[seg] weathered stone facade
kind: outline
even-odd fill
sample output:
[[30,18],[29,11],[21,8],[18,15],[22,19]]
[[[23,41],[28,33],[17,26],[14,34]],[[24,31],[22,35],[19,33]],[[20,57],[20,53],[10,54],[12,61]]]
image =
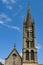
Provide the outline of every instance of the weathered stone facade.
[[5,59],[5,65],[21,65],[22,61],[21,63],[21,57],[17,51],[16,49],[13,49],[9,56]]

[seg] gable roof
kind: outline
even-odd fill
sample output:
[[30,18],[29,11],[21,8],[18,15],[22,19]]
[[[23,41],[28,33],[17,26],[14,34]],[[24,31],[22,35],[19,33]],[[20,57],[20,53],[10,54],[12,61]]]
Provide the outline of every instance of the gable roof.
[[17,50],[14,48],[8,56],[8,57],[4,59],[7,60],[14,50],[16,51],[20,58],[21,58],[21,57]]

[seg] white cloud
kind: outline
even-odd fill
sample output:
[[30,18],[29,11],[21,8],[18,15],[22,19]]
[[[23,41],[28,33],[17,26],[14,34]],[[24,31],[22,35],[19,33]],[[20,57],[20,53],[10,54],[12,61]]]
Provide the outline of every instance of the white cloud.
[[3,3],[7,4],[7,5],[12,3],[12,4],[17,2],[15,1],[17,0],[2,0]]
[[2,0],[3,3],[8,4],[8,0]]
[[6,18],[7,16],[3,13],[1,13],[0,16],[0,18]]
[[12,3],[16,3],[16,0],[11,0]]
[[5,21],[11,21],[12,19],[5,14],[3,13],[0,14],[0,19],[5,19]]
[[5,3],[8,1],[6,0],[1,0]]
[[20,31],[20,28],[16,26],[11,26],[6,24],[2,21],[0,21],[0,24],[8,28],[14,29]]
[[0,21],[0,24],[4,24],[4,22],[2,21]]
[[22,57],[22,52],[20,52],[20,56]]
[[22,5],[19,5],[20,9],[22,9]]
[[6,21],[11,21],[13,19],[10,18],[6,18]]
[[39,44],[37,44],[36,48],[39,49],[41,49],[41,45]]
[[0,59],[0,63],[1,61],[4,65],[5,63],[5,59],[4,61],[1,57]]
[[14,29],[20,31],[20,28],[16,26],[12,26],[5,24],[3,24],[4,26],[9,28]]
[[21,12],[22,8],[22,4],[21,6],[20,4],[19,9],[15,14],[12,15],[15,16],[16,16]]
[[8,8],[10,10],[12,10],[13,7],[9,5],[5,7]]
[[10,10],[12,10],[13,6],[11,5],[16,3],[16,0],[2,0],[2,2],[6,5],[6,9],[7,8]]
[[15,26],[11,26],[10,28],[18,30],[20,30],[19,27]]

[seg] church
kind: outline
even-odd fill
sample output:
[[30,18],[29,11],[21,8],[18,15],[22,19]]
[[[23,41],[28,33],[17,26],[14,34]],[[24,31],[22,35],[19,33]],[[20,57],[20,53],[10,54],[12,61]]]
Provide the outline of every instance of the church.
[[43,64],[38,64],[37,50],[36,45],[36,40],[35,27],[35,23],[33,19],[32,18],[30,10],[30,7],[28,7],[28,10],[26,19],[23,24],[23,45],[22,54],[22,58],[15,47],[13,49],[7,58],[5,58],[5,65],[43,65]]

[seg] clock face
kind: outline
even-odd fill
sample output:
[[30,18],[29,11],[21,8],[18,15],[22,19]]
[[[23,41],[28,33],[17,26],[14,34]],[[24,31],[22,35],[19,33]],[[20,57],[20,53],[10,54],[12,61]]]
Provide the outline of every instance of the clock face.
[[15,54],[13,54],[13,58],[16,58],[17,55]]

